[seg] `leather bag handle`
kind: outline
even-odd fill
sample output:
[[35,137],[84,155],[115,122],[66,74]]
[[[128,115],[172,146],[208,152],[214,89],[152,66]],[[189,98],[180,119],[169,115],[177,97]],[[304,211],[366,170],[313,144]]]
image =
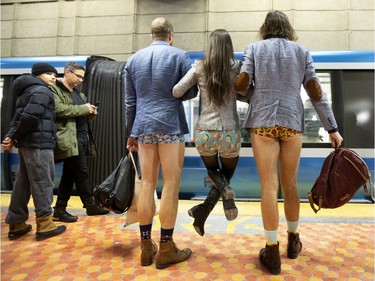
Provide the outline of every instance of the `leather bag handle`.
[[139,179],[139,175],[136,163],[135,162],[133,154],[130,150],[128,155],[130,156],[130,157],[132,161],[135,171],[135,175],[137,179]]

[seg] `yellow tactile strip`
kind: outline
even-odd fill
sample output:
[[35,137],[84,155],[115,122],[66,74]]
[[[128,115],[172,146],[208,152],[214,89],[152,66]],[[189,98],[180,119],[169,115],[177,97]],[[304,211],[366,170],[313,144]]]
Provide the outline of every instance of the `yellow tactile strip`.
[[[178,247],[191,247],[193,256],[187,261],[163,270],[157,270],[154,265],[147,267],[140,266],[140,254],[139,231],[134,228],[123,228],[124,217],[110,215],[91,217],[81,214],[77,223],[67,224],[68,229],[64,234],[42,241],[35,241],[35,216],[31,212],[29,221],[33,226],[33,230],[22,238],[11,242],[7,238],[8,227],[4,222],[6,212],[1,211],[1,280],[59,281],[134,280],[138,281],[149,280],[182,280],[186,281],[195,280],[289,280],[315,281],[324,280],[346,280],[355,281],[374,280],[374,223],[303,223],[300,227],[300,233],[303,244],[303,251],[297,260],[286,259],[286,223],[280,223],[280,244],[282,256],[282,271],[280,276],[270,276],[258,262],[258,252],[264,245],[263,234],[248,234],[206,233],[204,237],[200,237],[194,232],[175,232],[174,238]],[[158,241],[160,232],[152,231],[153,238]],[[158,224],[157,216],[154,224]]]
[[[333,217],[338,218],[368,218],[375,219],[375,204],[365,203],[348,203],[336,209],[321,209],[316,215],[312,210],[309,203],[303,202],[300,206],[301,217],[324,218],[329,218]],[[250,202],[242,201],[236,201],[239,216],[260,216],[261,214],[259,201]],[[186,214],[188,209],[202,202],[201,200],[179,200],[179,213]],[[82,202],[78,196],[72,196],[69,201],[68,210],[82,210]],[[1,194],[0,199],[0,203],[2,207],[8,207],[10,202],[10,194]],[[223,210],[222,201],[219,201],[211,214],[224,215]],[[279,212],[282,217],[283,215],[283,203],[279,202]],[[33,208],[33,202],[31,199],[28,204],[29,208]],[[55,195],[53,206],[55,205],[56,197]]]

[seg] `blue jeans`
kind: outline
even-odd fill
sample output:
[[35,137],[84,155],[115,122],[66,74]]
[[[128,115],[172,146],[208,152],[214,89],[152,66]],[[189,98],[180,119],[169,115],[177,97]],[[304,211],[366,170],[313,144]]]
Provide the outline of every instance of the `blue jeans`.
[[26,222],[29,216],[29,213],[27,205],[30,199],[30,196],[32,196],[34,204],[36,216],[38,218],[52,215],[52,209],[54,182],[55,170],[53,150],[49,149],[20,148],[18,149],[19,157],[19,165],[16,174],[16,178],[14,184],[7,216],[5,220],[6,224],[17,224]]

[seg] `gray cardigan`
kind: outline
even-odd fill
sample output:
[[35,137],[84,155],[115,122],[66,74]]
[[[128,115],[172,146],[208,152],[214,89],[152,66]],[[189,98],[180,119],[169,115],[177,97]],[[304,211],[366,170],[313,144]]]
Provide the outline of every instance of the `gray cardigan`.
[[198,85],[200,96],[200,115],[195,128],[199,130],[239,130],[240,127],[236,104],[237,98],[237,93],[234,88],[234,81],[239,72],[240,65],[240,61],[233,61],[232,69],[233,69],[232,75],[233,87],[229,96],[224,101],[224,105],[218,107],[209,101],[202,61],[201,60],[197,60],[185,76],[173,87],[173,95],[177,98],[182,97],[186,91],[194,85]]
[[[300,45],[294,42],[279,38],[270,38],[272,39],[263,40],[247,46],[243,55],[243,63],[240,71],[249,73],[250,81],[254,81],[254,88],[246,118],[243,125],[244,128],[273,127],[277,125],[289,128],[303,132],[304,128],[304,108],[300,93],[302,84],[306,89],[306,85],[309,80],[314,79],[320,84],[320,82],[315,72],[312,59],[308,50]],[[314,108],[318,114],[320,120],[327,131],[337,129],[337,124],[328,100],[325,93],[323,91],[321,100],[317,101],[310,99]]]

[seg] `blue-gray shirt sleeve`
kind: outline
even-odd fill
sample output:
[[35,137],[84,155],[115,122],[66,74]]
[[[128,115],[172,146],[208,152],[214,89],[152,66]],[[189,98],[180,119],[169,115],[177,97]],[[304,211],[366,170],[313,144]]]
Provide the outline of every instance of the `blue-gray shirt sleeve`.
[[131,131],[133,126],[136,113],[136,94],[135,89],[127,68],[128,64],[126,64],[124,73],[125,101],[125,109],[126,131],[126,135],[127,137],[131,137]]

